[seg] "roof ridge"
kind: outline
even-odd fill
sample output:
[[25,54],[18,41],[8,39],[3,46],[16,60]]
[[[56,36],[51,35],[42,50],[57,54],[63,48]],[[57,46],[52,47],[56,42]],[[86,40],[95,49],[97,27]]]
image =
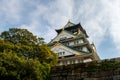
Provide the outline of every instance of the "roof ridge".
[[64,28],[71,27],[69,26],[74,26],[76,24],[72,23],[69,19],[67,23],[64,27]]
[[60,44],[74,51],[79,52],[79,51],[73,49],[59,42],[59,44]]
[[72,47],[64,45],[65,44],[59,43],[75,51],[80,52],[87,53],[89,52],[81,51],[77,50],[72,48]]
[[72,35],[76,36],[76,35],[69,31],[65,30],[64,31]]
[[[74,51],[81,52],[83,51],[79,51],[72,48],[61,43],[59,43],[66,47],[73,50]],[[85,53],[84,51],[83,53]]]
[[73,34],[72,32],[65,30],[64,29],[65,32],[70,33],[70,34],[75,36],[78,37],[82,34]]

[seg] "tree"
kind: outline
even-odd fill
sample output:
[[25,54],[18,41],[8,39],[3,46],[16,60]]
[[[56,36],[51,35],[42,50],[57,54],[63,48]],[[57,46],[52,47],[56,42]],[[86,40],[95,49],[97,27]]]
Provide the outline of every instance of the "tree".
[[[0,79],[5,80],[9,80],[10,77],[13,80],[48,80],[48,78],[51,66],[56,63],[57,56],[51,51],[49,51],[49,47],[48,49],[47,45],[41,45],[39,48],[41,51],[35,56],[39,56],[36,58],[31,58],[27,59],[22,56],[21,56],[16,52],[23,52],[25,53],[24,49],[25,50],[29,48],[29,47],[27,48],[26,49],[24,45],[17,44],[15,45],[9,42],[7,42],[3,40],[0,39]],[[40,54],[42,55],[39,55]]]
[[[48,46],[44,44],[45,45],[42,45],[38,47],[38,52],[40,53],[36,53],[35,57],[36,55],[37,57],[41,63],[46,62],[46,63],[50,63],[52,65],[56,64],[57,60],[57,56],[54,52],[50,50]],[[37,50],[36,49],[36,51],[37,51]]]
[[9,31],[6,31],[2,32],[0,36],[1,36],[1,38],[5,40],[13,43],[14,44],[20,43],[26,45],[31,45],[40,44],[44,43],[43,39],[44,40],[43,38],[38,38],[35,36],[30,32],[26,29],[10,28]]
[[[5,80],[11,80],[9,79],[14,80],[43,80],[43,73],[42,75],[43,68],[44,66],[40,64],[40,62],[38,60],[34,59],[26,60],[20,57],[18,57],[16,53],[6,52],[2,53],[0,53],[0,79]],[[45,68],[44,71],[46,71]]]
[[14,45],[11,43],[7,41],[5,41],[0,38],[0,52],[4,52],[6,49],[6,51],[10,51],[14,49]]
[[5,80],[9,80],[9,78],[12,78],[12,80],[48,80],[48,75],[50,71],[51,66],[54,65],[57,61],[57,55],[53,52],[50,49],[45,43],[43,38],[41,38],[34,36],[31,32],[27,31],[29,30],[23,29],[12,28],[8,30],[10,31],[5,31],[1,33],[0,44],[0,76],[1,74],[0,78],[3,78]]
[[54,62],[58,59],[55,57],[57,57],[54,52],[53,53],[45,43],[43,38],[40,38],[35,36],[30,32],[26,29],[11,28],[11,29],[8,30],[10,31],[5,31],[0,34],[2,35],[0,35],[3,40],[9,42],[13,43],[15,45],[11,45],[13,46],[12,49],[14,52],[18,53],[18,55],[22,55],[20,56],[27,58],[25,59],[36,58],[41,62],[46,61],[44,62],[51,63],[56,63]]

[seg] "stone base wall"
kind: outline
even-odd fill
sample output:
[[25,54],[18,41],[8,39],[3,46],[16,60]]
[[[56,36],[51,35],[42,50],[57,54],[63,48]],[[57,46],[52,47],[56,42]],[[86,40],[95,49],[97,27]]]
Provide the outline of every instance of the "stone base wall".
[[109,59],[111,60],[106,60],[94,62],[85,63],[81,63],[69,65],[57,66],[52,67],[50,75],[50,80],[120,80],[120,62],[119,62],[120,60],[116,59],[118,60],[114,59]]

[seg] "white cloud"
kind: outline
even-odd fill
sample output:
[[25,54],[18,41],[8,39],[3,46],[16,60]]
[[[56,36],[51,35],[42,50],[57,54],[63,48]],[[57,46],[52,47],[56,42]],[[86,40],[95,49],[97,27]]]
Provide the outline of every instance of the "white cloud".
[[89,36],[89,40],[92,42],[95,42],[98,47],[99,45],[103,39],[104,38],[105,30],[103,30],[103,29],[98,23],[93,20],[92,20],[88,22],[87,22],[85,26],[87,26],[86,30]]
[[106,14],[108,16],[111,26],[109,26],[111,36],[115,44],[117,49],[120,49],[120,45],[119,47],[120,43],[120,34],[119,36],[120,32],[120,0],[103,0],[103,2]]
[[46,13],[44,13],[44,19],[48,21],[50,25],[49,24],[50,29],[49,27],[48,30],[46,34],[46,37],[47,41],[48,41],[55,37],[56,33],[57,34],[54,29],[57,29],[62,27],[67,23],[68,19],[72,19],[73,4],[73,1],[71,0],[57,0],[53,2],[48,5],[48,9]]
[[48,10],[44,15],[44,17],[50,24],[51,25],[54,27],[56,26],[57,28],[61,27],[66,24],[66,23],[68,20],[69,19],[73,18],[72,17],[73,2],[72,0],[57,0],[53,2],[48,4]]
[[9,23],[14,23],[15,25],[15,22],[19,21],[20,17],[20,13],[21,7],[19,0],[9,0],[11,1],[7,0],[1,0],[0,5],[0,21],[1,19],[2,23],[6,23],[4,22]]
[[74,10],[75,8],[73,15],[74,15],[74,19],[72,19],[76,22],[77,22],[79,21],[88,34],[90,38],[89,38],[92,43],[92,41],[95,42],[95,43],[98,47],[99,45],[102,41],[104,39],[105,33],[108,28],[106,25],[103,24],[109,23],[106,21],[108,20],[104,18],[108,16],[104,15],[104,9],[102,5],[101,1],[94,0],[92,1],[88,0],[84,1],[80,1],[78,0],[74,5]]
[[[51,40],[51,38],[55,37],[56,33],[54,29],[56,29],[60,28],[64,26],[68,20],[69,19],[73,18],[72,17],[72,9],[73,1],[71,0],[57,0],[53,2],[50,2],[50,3],[46,5],[40,4],[36,5],[35,11],[34,9],[33,12],[30,13],[29,16],[31,20],[30,19],[31,23],[27,26],[24,26],[24,24],[21,26],[19,27],[25,28],[31,31],[39,36],[41,36],[45,38],[46,40],[47,38],[46,42],[47,41]],[[43,32],[44,29],[47,32]],[[45,35],[40,35],[40,34],[44,34]],[[46,21],[46,23],[43,22]]]
[[[21,27],[20,25],[21,28],[25,28],[29,30],[35,34],[35,35],[43,37],[48,41],[55,37],[56,33],[54,30],[62,27],[67,23],[68,19],[76,23],[80,22],[83,27],[86,31],[90,37],[90,40],[94,42],[99,46],[99,45],[105,37],[106,34],[109,34],[112,38],[118,49],[120,49],[119,44],[120,46],[120,35],[119,37],[120,31],[119,33],[120,27],[119,28],[120,24],[120,1],[118,0],[99,0],[101,1],[95,0],[59,0],[49,1],[49,3],[45,4],[46,3],[39,2],[39,0],[36,1],[32,0],[34,1],[24,0],[26,1],[18,0],[2,0],[0,4],[0,16],[1,24],[4,23],[9,23],[13,24],[21,22],[23,22],[23,23],[20,23]],[[27,12],[26,13],[22,12],[25,11]],[[23,2],[24,4],[24,5],[22,4]],[[26,20],[27,24],[25,22]],[[27,11],[26,10],[28,10],[28,13]],[[23,15],[26,14],[25,16]],[[26,3],[26,7],[25,5]],[[28,19],[28,23],[27,21]]]
[[[117,49],[120,49],[120,35],[119,37],[120,31],[120,0],[100,0],[102,1],[94,0],[92,1],[88,0],[84,1],[80,1],[78,0],[77,3],[73,4],[75,5],[74,8],[75,9],[73,14],[73,18],[75,19],[72,19],[76,22],[80,21],[83,24],[81,24],[85,29],[90,37],[90,40],[94,42],[99,46],[99,43],[100,45],[103,39],[104,41],[105,35],[109,35],[113,40]],[[113,41],[111,40],[110,40],[111,42]]]
[[47,32],[44,34],[44,38],[46,39],[46,42],[48,42],[56,36],[56,33],[54,29],[49,27]]
[[27,29],[33,33],[34,33],[34,35],[40,36],[44,37],[41,35],[39,35],[43,33],[41,32],[44,28],[46,26],[43,26],[42,20],[40,18],[43,16],[47,9],[45,6],[41,5],[36,5],[35,8],[36,9],[32,11],[34,12],[28,13],[28,18],[30,19],[29,22],[30,20],[29,24],[25,25],[27,24],[23,24],[19,27],[22,28],[23,28]]

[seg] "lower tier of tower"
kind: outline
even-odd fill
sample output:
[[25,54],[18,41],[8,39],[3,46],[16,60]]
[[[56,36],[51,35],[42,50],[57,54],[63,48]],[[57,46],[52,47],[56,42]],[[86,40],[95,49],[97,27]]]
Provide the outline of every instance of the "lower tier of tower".
[[77,56],[76,55],[68,57],[59,57],[58,64],[58,66],[66,65],[75,64],[88,62],[95,61],[95,57],[91,54],[87,55]]

